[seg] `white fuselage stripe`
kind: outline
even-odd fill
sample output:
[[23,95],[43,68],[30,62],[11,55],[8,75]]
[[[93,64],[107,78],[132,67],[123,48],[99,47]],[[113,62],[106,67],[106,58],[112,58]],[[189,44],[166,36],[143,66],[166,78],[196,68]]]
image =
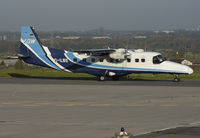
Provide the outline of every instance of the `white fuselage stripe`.
[[23,39],[21,39],[21,41],[33,54],[39,58],[42,62],[51,67],[55,69],[56,69],[56,68],[50,65],[44,61],[41,57],[36,54],[38,53],[35,53],[35,52],[29,45],[25,43]]
[[55,60],[51,55],[51,53],[48,48],[49,47],[43,46],[44,51],[45,51],[47,56],[50,60],[52,62],[57,66],[63,70],[68,72],[72,72],[66,69],[62,66],[56,61]]

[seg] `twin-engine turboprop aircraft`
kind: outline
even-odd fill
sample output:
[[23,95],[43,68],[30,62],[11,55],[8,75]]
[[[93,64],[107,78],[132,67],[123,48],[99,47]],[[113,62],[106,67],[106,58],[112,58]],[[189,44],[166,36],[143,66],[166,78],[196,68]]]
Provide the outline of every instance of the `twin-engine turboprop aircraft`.
[[122,76],[133,73],[166,73],[175,75],[174,81],[181,81],[178,77],[179,74],[192,74],[193,70],[188,66],[169,61],[161,54],[156,52],[145,52],[142,50],[137,50],[133,51],[124,49],[123,48],[119,49],[105,49],[83,50],[69,51],[56,49],[47,47],[42,45],[37,35],[32,27],[26,26],[21,27],[21,41],[19,58],[23,59],[23,61],[27,63],[36,65],[55,69],[68,72],[79,73],[86,73],[94,75],[98,77],[101,81],[105,80],[105,77],[110,77],[115,80],[118,80],[120,76]]

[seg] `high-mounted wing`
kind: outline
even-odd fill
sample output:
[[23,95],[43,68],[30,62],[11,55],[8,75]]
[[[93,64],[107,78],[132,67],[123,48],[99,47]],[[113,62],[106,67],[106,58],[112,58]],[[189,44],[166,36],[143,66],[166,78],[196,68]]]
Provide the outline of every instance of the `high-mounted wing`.
[[76,50],[72,52],[76,52],[80,54],[86,54],[95,56],[99,56],[108,55],[110,58],[115,59],[124,59],[131,55],[131,53],[129,53],[129,51],[123,48],[118,48],[120,49],[99,49],[83,50]]
[[112,53],[116,51],[115,49],[92,49],[88,50],[75,50],[71,52],[76,52],[80,54],[84,54],[95,55],[106,55]]
[[126,56],[130,56],[131,53],[128,52],[128,50],[121,48],[117,49],[100,49],[84,50],[76,50],[72,52],[76,52],[80,54],[86,54],[96,56],[108,55],[110,58],[115,59],[124,59],[128,57]]

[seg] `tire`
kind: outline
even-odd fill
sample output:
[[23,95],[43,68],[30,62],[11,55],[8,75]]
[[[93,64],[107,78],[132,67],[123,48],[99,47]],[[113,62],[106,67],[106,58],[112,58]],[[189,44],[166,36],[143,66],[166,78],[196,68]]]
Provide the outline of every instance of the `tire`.
[[176,78],[175,77],[174,82],[180,82],[180,78]]
[[104,81],[105,79],[105,77],[103,76],[99,76],[98,79],[100,81]]

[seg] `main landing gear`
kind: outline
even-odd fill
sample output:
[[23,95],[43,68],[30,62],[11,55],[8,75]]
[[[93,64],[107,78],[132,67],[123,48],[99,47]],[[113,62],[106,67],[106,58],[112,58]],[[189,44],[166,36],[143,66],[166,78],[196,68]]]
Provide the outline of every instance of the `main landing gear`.
[[174,80],[174,82],[180,82],[180,79],[178,75],[176,73]]
[[105,80],[105,76],[98,76],[98,80],[100,81],[104,81]]
[[[106,78],[106,76],[98,76],[98,80],[100,81],[104,81]],[[113,75],[112,80],[118,81],[116,80],[119,80],[119,76],[114,76]]]

